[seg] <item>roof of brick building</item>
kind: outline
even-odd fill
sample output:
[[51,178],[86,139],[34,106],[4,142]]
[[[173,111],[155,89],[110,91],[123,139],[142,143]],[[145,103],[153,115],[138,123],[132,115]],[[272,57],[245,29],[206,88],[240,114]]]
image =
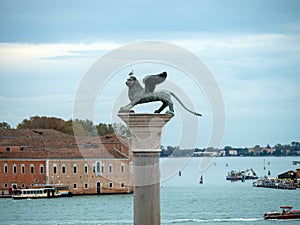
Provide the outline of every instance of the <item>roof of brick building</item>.
[[108,135],[101,137],[76,137],[51,129],[5,129],[0,131],[0,147],[18,146],[23,147],[22,151],[0,151],[0,158],[20,158],[35,159],[56,158],[60,159],[67,158],[121,158],[127,158],[129,151],[129,141],[114,134]]

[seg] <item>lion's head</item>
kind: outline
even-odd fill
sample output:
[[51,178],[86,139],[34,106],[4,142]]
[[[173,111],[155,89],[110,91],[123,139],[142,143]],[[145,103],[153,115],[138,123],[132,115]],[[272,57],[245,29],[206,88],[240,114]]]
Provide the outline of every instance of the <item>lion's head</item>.
[[135,84],[139,83],[136,77],[135,76],[131,76],[127,79],[126,84],[128,87],[131,87]]
[[140,84],[136,77],[135,76],[131,76],[127,79],[126,84],[127,85],[129,89],[128,94],[130,100],[132,101],[137,98],[141,98],[139,97],[141,96],[143,92],[143,88]]

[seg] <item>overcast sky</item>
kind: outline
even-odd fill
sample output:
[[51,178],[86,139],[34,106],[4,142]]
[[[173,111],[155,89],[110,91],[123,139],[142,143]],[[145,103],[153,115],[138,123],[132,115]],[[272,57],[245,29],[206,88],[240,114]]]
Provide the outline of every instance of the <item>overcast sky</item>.
[[[76,1],[1,0],[0,8],[0,122],[5,121],[14,127],[25,118],[35,115],[57,116],[66,120],[72,118],[74,99],[79,85],[88,70],[100,57],[117,48],[133,42],[154,40],[168,42],[187,49],[197,56],[207,65],[214,76],[222,92],[226,111],[226,127],[222,146],[251,147],[257,144],[265,147],[268,143],[272,146],[278,143],[288,144],[294,141],[300,141],[300,75],[300,2],[296,0],[262,0],[243,1],[239,0],[183,1],[176,0],[156,1]],[[161,65],[148,65],[138,64],[121,70],[112,76],[104,91],[99,95],[94,122],[113,122],[111,112],[101,108],[114,108],[115,100],[120,91],[113,90],[117,83],[124,88],[124,102],[128,102],[124,82],[133,66],[140,79],[145,74],[168,69],[168,78],[181,87],[193,102],[196,110],[204,114],[203,118],[199,119],[199,133],[197,143],[198,147],[206,147],[210,135],[212,119],[207,104],[203,103],[203,94],[196,87],[192,87],[187,78],[174,68],[165,68]],[[178,137],[180,133],[176,133],[184,122],[179,119],[170,124],[171,131],[166,130],[163,145],[178,145]],[[177,109],[181,107],[174,101]]]

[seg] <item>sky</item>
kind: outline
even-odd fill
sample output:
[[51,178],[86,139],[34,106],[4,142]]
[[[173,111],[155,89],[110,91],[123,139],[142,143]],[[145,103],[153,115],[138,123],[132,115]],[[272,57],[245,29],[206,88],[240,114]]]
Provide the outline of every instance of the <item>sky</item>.
[[[225,107],[225,120],[226,128],[219,146],[247,147],[273,145],[279,143],[288,144],[294,141],[300,141],[299,127],[300,123],[300,16],[299,12],[300,2],[296,0],[257,0],[249,1],[233,0],[189,1],[185,0],[147,1],[98,1],[42,0],[1,0],[0,8],[0,122],[8,122],[13,128],[24,119],[34,115],[59,117],[67,120],[73,117],[73,110],[78,89],[90,68],[102,57],[120,47],[132,43],[146,41],[156,41],[170,43],[185,49],[198,57],[211,71],[222,94]],[[193,83],[193,79],[179,69],[162,63],[148,63],[138,62],[120,69],[112,74],[100,74],[109,78],[101,85],[95,106],[93,123],[105,122],[109,123],[116,122],[116,109],[127,102],[125,81],[129,71],[134,68],[139,80],[145,75],[168,70],[169,86],[186,95],[195,109],[204,115],[196,121],[196,128],[182,116],[180,105],[175,102],[175,118],[163,132],[163,145],[179,145],[183,147],[208,147],[214,120],[206,93]],[[136,111],[153,110],[153,105],[136,107]],[[179,141],[180,136],[191,136],[194,140]],[[182,129],[187,125],[189,129]]]

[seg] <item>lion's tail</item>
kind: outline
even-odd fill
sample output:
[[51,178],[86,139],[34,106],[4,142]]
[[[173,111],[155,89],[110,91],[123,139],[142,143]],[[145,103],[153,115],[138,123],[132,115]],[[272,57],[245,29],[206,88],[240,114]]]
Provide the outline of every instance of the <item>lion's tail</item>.
[[173,96],[182,106],[182,107],[188,111],[189,112],[197,116],[203,116],[201,114],[193,111],[187,108],[179,98],[173,93],[169,91],[169,94]]

